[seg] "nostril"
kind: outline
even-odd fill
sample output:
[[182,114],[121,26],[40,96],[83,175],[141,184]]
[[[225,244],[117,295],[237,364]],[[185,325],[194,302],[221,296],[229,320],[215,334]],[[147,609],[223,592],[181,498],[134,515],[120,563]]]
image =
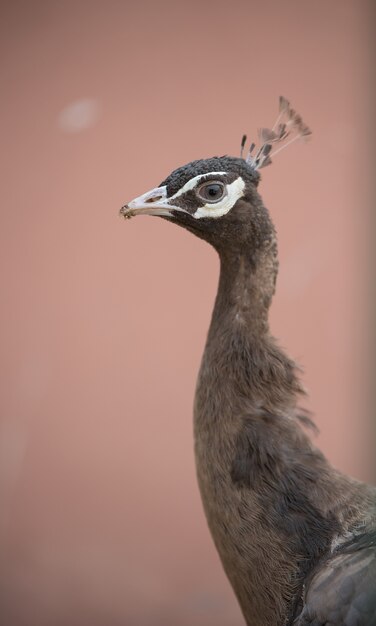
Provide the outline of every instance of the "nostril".
[[162,196],[160,195],[158,196],[156,196],[151,198],[146,201],[149,203],[153,203],[161,200],[162,198]]

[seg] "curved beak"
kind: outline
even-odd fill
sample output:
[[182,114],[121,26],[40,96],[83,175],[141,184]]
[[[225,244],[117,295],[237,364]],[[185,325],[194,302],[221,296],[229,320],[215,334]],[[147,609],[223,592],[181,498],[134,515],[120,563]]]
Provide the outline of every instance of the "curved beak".
[[137,215],[151,215],[167,217],[173,216],[173,212],[176,211],[187,213],[187,211],[168,202],[166,185],[161,187],[157,187],[134,199],[120,209],[120,215],[127,219]]

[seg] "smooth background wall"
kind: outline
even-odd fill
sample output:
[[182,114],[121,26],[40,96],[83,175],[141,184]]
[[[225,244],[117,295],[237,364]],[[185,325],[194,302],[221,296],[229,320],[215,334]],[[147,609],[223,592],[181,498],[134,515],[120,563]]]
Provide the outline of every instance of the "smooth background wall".
[[171,170],[192,159],[227,153],[237,155],[242,134],[256,137],[258,127],[273,125],[280,93],[288,97],[314,131],[310,142],[293,145],[263,171],[260,190],[278,229],[281,266],[271,317],[273,333],[305,369],[303,378],[310,395],[305,406],[313,411],[321,433],[317,441],[335,466],[363,480],[372,478],[373,447],[370,406],[368,284],[370,210],[369,159],[371,3],[364,0],[189,2],[44,1],[4,2],[1,6],[1,259],[0,588],[0,622],[12,626],[239,626],[244,623],[207,531],[195,478],[191,417],[195,382],[217,284],[218,262],[213,249],[183,230],[154,218],[123,221],[117,215],[122,204],[161,182]]

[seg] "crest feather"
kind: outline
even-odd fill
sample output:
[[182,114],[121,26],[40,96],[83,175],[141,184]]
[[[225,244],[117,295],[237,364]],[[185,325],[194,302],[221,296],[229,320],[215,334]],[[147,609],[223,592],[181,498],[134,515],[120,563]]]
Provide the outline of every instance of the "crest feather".
[[[275,123],[271,129],[267,128],[260,128],[258,132],[260,142],[260,146],[256,152],[255,156],[251,156],[256,144],[252,143],[245,159],[246,162],[254,169],[260,169],[272,163],[272,158],[283,149],[298,139],[304,139],[311,135],[311,131],[308,126],[304,123],[302,118],[291,106],[289,101],[284,97],[280,95],[279,102],[279,114]],[[241,156],[242,156],[247,137],[244,134],[241,145]]]

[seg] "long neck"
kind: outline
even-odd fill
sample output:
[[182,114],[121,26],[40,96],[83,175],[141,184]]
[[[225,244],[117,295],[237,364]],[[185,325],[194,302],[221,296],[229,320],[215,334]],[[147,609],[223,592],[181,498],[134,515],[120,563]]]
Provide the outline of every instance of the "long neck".
[[293,363],[278,347],[269,333],[267,315],[274,289],[277,266],[275,249],[272,245],[252,256],[245,254],[221,254],[221,270],[218,291],[197,386],[195,402],[195,445],[198,479],[208,523],[225,569],[240,603],[248,625],[281,624],[294,613],[304,578],[317,560],[328,551],[334,536],[346,531],[354,525],[362,505],[351,484],[334,473],[320,452],[315,450],[300,426],[296,403],[298,394],[302,392]]
[[268,331],[268,312],[272,297],[274,293],[278,266],[276,241],[273,239],[262,248],[252,253],[246,251],[225,251],[219,254],[221,263],[219,285],[212,320],[212,327],[216,328],[217,323],[238,323],[247,327],[247,331],[253,336],[257,335],[262,336]]
[[249,408],[250,404],[262,405],[269,410],[281,411],[295,404],[296,394],[302,393],[302,388],[295,374],[295,364],[279,348],[269,332],[268,317],[269,307],[274,293],[278,266],[276,243],[272,238],[254,253],[229,251],[220,253],[220,273],[219,284],[205,351],[201,376],[211,376],[214,371],[221,369],[222,373],[229,373],[229,379],[221,381],[221,388],[215,396],[223,403],[222,390],[226,390],[226,399],[231,403],[233,408],[241,402]]

